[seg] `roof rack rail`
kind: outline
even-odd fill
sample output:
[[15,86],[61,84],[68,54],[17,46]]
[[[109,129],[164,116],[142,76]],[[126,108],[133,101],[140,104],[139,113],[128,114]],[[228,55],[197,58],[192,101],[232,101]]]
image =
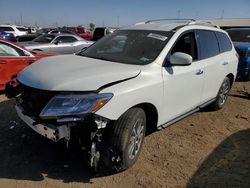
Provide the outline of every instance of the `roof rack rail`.
[[188,25],[198,25],[209,26],[219,28],[221,28],[217,25],[213,24],[213,23],[208,21],[196,20],[197,21],[189,22]]
[[157,22],[169,22],[172,23],[170,22],[184,23],[194,22],[197,20],[191,19],[156,19],[154,20],[149,20],[144,23],[148,24],[146,23]]

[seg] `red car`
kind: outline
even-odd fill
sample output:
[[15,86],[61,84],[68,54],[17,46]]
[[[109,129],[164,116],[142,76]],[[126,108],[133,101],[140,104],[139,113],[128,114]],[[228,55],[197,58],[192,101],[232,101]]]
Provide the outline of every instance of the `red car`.
[[10,42],[5,41],[7,40],[1,40],[0,38],[0,90],[5,90],[5,84],[11,80],[23,69],[30,64],[44,57],[55,55],[54,53],[49,53],[37,52],[29,51],[17,45]]
[[93,37],[93,36],[90,32],[85,29],[87,28],[81,27],[66,27],[66,29],[73,32],[77,34],[81,37],[87,40],[91,40]]

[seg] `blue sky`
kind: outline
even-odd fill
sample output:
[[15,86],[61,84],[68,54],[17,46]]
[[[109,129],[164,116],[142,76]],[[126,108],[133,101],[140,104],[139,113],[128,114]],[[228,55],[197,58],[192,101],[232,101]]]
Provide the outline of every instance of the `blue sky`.
[[97,26],[101,26],[105,25],[114,26],[123,26],[150,19],[165,18],[187,18],[202,19],[225,18],[250,18],[250,0],[171,0],[139,0],[93,0],[84,1],[86,0],[3,0],[0,4],[0,23],[20,24],[20,22],[26,25],[35,25],[36,22],[39,26],[46,26],[81,25],[87,26],[91,21]]

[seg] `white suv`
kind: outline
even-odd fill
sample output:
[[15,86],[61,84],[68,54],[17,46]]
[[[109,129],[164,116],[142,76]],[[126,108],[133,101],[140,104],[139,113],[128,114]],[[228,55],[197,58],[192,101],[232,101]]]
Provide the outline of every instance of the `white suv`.
[[[66,55],[49,57],[32,64],[20,73],[18,77],[20,95],[17,98],[16,110],[20,118],[38,133],[54,141],[65,139],[67,144],[72,139],[78,140],[90,154],[90,164],[96,171],[100,163],[118,170],[127,169],[137,161],[143,142],[146,131],[163,128],[210,104],[216,110],[223,107],[236,76],[238,59],[237,54],[227,33],[220,29],[208,24],[185,20],[170,21],[166,20],[158,21],[156,20],[138,24],[117,30],[112,34],[108,35],[77,55]],[[9,93],[13,90],[9,84]]]
[[28,29],[22,26],[8,25],[0,25],[0,31],[3,31],[7,33],[11,33],[16,37],[20,36],[25,35],[28,33]]

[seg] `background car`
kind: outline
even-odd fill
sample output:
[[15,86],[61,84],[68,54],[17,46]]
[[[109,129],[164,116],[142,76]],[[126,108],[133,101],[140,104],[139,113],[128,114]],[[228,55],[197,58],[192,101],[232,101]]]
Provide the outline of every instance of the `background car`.
[[90,46],[93,42],[89,41],[87,41],[76,35],[68,34],[45,34],[39,36],[33,40],[29,42],[24,42],[18,43],[23,46],[29,50],[33,50],[49,52],[53,52],[61,54],[71,54],[80,52],[83,48]]
[[18,37],[18,42],[25,42],[34,40],[34,39],[43,34],[48,34],[49,32],[55,30],[52,28],[44,28],[37,30],[35,33],[31,32],[27,32],[29,33]]
[[0,25],[0,31],[3,31],[7,33],[11,33],[16,37],[18,37],[24,35],[28,33],[28,29],[22,26],[10,25]]
[[25,67],[39,59],[43,58],[43,57],[55,55],[56,54],[51,53],[31,52],[21,47],[10,42],[5,41],[0,39],[0,90],[5,90],[5,84],[18,74]]
[[89,40],[90,40],[94,37],[93,36],[90,32],[85,29],[87,28],[81,27],[77,26],[79,27],[65,27],[64,29],[71,31],[75,33],[84,39]]
[[94,31],[92,40],[95,41],[96,41],[103,37],[103,36],[107,36],[106,35],[114,32],[117,28],[103,27],[96,27]]
[[12,42],[17,42],[17,40],[13,34],[11,33],[7,33],[3,31],[0,31],[0,39],[4,39]]
[[234,44],[236,50],[240,57],[238,65],[238,76],[242,78],[243,80],[248,81],[250,80],[250,28],[235,28],[231,29],[228,29],[227,31],[231,38]]

